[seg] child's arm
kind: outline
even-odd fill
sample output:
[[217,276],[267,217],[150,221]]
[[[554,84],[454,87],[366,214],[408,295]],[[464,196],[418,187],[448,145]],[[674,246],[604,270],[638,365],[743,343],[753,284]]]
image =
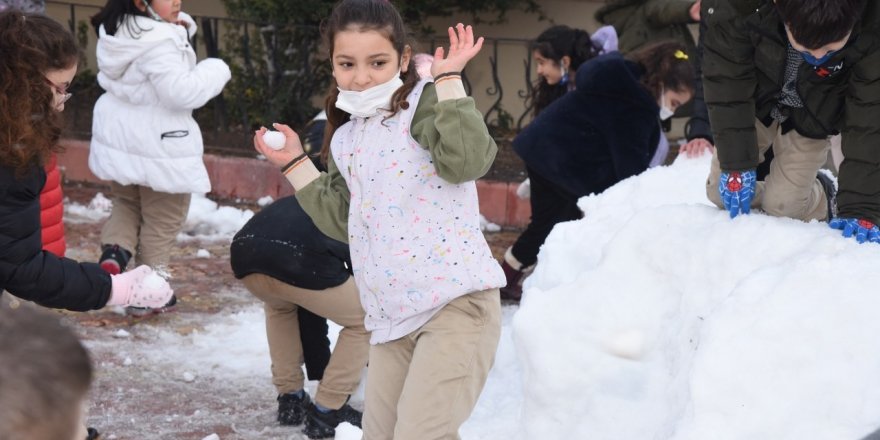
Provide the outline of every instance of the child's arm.
[[255,148],[273,164],[280,167],[295,190],[295,195],[301,206],[322,233],[338,241],[348,242],[347,224],[350,199],[350,194],[347,184],[337,168],[332,156],[328,157],[328,173],[320,173],[304,152],[299,137],[289,126],[282,124],[273,124],[275,128],[286,136],[285,146],[279,151],[266,146],[262,136],[268,131],[265,127],[256,131],[254,139]]
[[170,40],[166,40],[145,54],[139,62],[140,67],[148,77],[163,105],[171,108],[182,109],[195,109],[203,106],[212,98],[218,95],[231,77],[230,69],[225,62],[217,58],[209,58],[197,63],[195,67],[191,69],[184,59],[179,48]]
[[476,108],[473,98],[467,97],[459,75],[465,66],[482,48],[483,38],[474,40],[472,27],[460,23],[454,28],[448,28],[450,43],[448,56],[444,57],[444,49],[439,46],[435,52],[431,72],[435,80],[434,86],[426,86],[420,99],[412,124],[412,136],[430,152],[439,176],[452,183],[460,183],[477,179],[486,173],[494,160],[498,148],[489,134],[482,115]]
[[442,99],[443,90],[430,84],[425,87],[412,122],[412,137],[430,151],[438,175],[445,180],[457,184],[483,177],[491,166],[497,153],[497,147],[484,122],[482,114],[476,109],[474,100],[470,97]]

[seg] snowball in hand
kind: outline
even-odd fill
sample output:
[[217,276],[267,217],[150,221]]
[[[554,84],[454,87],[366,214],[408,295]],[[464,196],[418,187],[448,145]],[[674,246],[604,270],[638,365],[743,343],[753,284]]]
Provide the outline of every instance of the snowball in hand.
[[283,133],[276,131],[267,131],[263,136],[263,140],[266,145],[271,148],[275,150],[280,150],[284,148],[286,141],[286,139]]
[[155,272],[152,272],[144,278],[143,284],[145,288],[154,289],[160,289],[166,284],[166,280]]

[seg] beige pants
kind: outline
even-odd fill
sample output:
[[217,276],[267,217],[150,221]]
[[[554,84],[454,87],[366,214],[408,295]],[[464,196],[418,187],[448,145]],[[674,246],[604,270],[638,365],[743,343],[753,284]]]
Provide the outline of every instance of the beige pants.
[[398,340],[371,346],[363,425],[365,440],[422,440],[459,439],[458,430],[470,415],[482,390],[493,363],[500,336],[501,318],[499,290],[493,289],[459,297],[448,304],[420,329]]
[[102,229],[101,244],[116,244],[133,253],[138,264],[144,264],[154,267],[166,266],[170,258],[170,252],[185,222],[191,199],[191,194],[177,194],[158,192],[148,187],[136,185],[122,185],[111,181],[113,207],[109,218]]
[[[780,217],[788,217],[805,221],[827,219],[827,198],[816,176],[818,171],[828,161],[830,144],[828,139],[811,139],[800,135],[793,130],[781,135],[779,124],[775,121],[767,128],[760,121],[756,121],[757,140],[759,151],[759,161],[763,161],[765,152],[773,145],[774,158],[770,165],[770,171],[764,182],[757,182],[755,195],[751,204],[751,208],[758,208],[770,215]],[[713,156],[710,173],[706,188],[708,198],[719,207],[724,208],[717,188],[721,171],[716,150]]]
[[266,328],[272,365],[273,382],[279,394],[285,394],[303,389],[305,379],[302,368],[303,356],[297,313],[298,307],[304,307],[313,313],[331,320],[343,327],[325,370],[314,400],[323,407],[334,409],[340,408],[359,385],[362,371],[366,365],[369,353],[369,334],[364,327],[365,314],[360,302],[357,290],[352,277],[340,286],[319,291],[298,288],[263,274],[251,274],[242,279],[247,289],[265,303]]

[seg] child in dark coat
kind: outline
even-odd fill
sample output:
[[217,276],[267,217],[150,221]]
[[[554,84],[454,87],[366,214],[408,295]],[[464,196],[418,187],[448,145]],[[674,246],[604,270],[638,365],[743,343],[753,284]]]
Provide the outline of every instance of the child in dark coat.
[[[594,193],[600,193],[623,179],[640,173],[647,168],[656,150],[661,133],[660,120],[671,116],[677,107],[692,99],[694,75],[683,46],[674,42],[665,42],[647,47],[635,53],[628,59],[615,52],[595,58],[583,64],[576,73],[576,89],[555,101],[522,131],[514,141],[514,149],[522,157],[530,171],[533,188],[537,179],[550,188],[561,198],[575,202],[578,198]],[[541,216],[541,211],[535,210],[532,217],[530,240],[518,240],[505,257],[503,267],[508,278],[507,299],[518,300],[522,291],[510,289],[511,283],[520,280],[523,271],[537,261],[538,250],[555,224],[562,220]]]

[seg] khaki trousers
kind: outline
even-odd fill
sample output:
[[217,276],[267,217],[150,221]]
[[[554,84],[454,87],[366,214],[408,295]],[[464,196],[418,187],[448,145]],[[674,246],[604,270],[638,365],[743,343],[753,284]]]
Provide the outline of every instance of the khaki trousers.
[[299,288],[262,274],[251,274],[242,279],[247,289],[264,302],[266,328],[272,365],[273,383],[280,395],[303,389],[305,378],[302,368],[303,356],[297,313],[298,307],[303,307],[315,314],[327,318],[343,327],[328,363],[314,399],[319,405],[333,409],[339,409],[356,390],[360,382],[362,370],[366,366],[369,353],[369,335],[364,326],[365,314],[360,302],[357,289],[352,277],[340,286],[318,291]]
[[[750,207],[760,209],[772,216],[793,218],[805,221],[814,220],[827,220],[827,198],[816,176],[818,171],[828,160],[830,145],[829,139],[809,139],[792,130],[782,135],[778,122],[774,121],[768,128],[759,121],[755,122],[759,152],[759,160],[763,162],[765,154],[772,144],[774,157],[770,165],[770,171],[764,182],[757,182],[755,195]],[[714,204],[723,209],[723,205],[718,189],[718,184],[721,170],[716,150],[713,155],[710,173],[706,185],[707,196]]]
[[170,258],[170,252],[176,241],[177,236],[183,228],[188,212],[191,200],[191,194],[178,194],[158,192],[146,186],[134,185],[122,185],[111,181],[111,187],[113,207],[109,218],[102,228],[101,244],[116,244],[133,253],[137,264],[145,264],[155,268],[167,265]]
[[482,390],[493,363],[500,336],[501,318],[499,290],[494,289],[461,296],[449,303],[421,328],[401,339],[371,346],[363,423],[364,440],[422,440],[459,439],[458,430],[470,415]]

